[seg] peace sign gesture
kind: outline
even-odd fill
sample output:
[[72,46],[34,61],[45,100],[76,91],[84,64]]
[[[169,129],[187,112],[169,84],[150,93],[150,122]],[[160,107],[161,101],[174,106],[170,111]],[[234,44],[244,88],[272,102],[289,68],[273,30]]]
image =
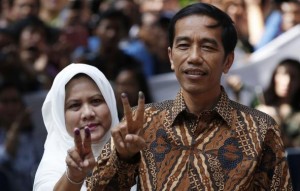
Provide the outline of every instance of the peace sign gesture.
[[143,92],[139,92],[139,97],[137,109],[133,115],[126,93],[122,93],[121,95],[124,111],[124,120],[118,124],[118,126],[112,130],[112,137],[118,154],[121,159],[125,160],[129,160],[141,150],[145,145],[145,141],[141,135],[142,130],[144,122],[145,99]]
[[84,136],[83,141],[80,134],[80,130],[79,128],[75,128],[74,133],[74,137],[75,147],[72,148],[68,150],[68,154],[66,158],[66,161],[68,168],[67,170],[68,176],[72,177],[72,180],[79,180],[79,182],[84,179],[91,170],[92,170],[96,163],[92,152],[91,145],[91,135],[90,131],[88,127],[87,126],[84,130]]

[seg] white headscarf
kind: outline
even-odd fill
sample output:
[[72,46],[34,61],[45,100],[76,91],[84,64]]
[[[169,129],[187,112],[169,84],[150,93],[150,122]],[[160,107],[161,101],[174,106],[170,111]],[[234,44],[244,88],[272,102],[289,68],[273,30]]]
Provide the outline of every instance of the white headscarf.
[[[68,133],[66,129],[64,113],[65,97],[65,85],[77,74],[82,73],[87,75],[92,78],[99,88],[107,104],[111,114],[112,122],[110,129],[116,126],[119,121],[117,111],[114,92],[109,82],[103,74],[95,67],[85,64],[73,63],[64,68],[55,78],[51,88],[48,93],[42,107],[42,116],[48,133],[44,148],[45,148],[43,156],[35,176],[33,191],[52,191],[55,185],[66,170],[66,166],[65,159],[67,154],[67,150],[74,146],[74,139]],[[98,157],[105,144],[109,139],[111,134],[109,130],[98,144],[92,144],[92,149],[95,157]],[[86,190],[85,182],[80,190]]]

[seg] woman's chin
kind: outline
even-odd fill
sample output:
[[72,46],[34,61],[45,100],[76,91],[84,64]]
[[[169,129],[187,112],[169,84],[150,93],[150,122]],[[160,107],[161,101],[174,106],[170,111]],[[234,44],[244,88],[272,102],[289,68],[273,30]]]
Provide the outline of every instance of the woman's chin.
[[91,140],[92,144],[95,144],[100,142],[104,135],[94,134],[92,132],[91,136]]

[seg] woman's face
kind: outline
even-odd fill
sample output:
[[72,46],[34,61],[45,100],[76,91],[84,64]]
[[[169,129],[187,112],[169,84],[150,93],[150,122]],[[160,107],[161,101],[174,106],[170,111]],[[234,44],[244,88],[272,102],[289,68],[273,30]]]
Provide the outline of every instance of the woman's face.
[[85,76],[81,76],[81,77],[70,80],[66,86],[65,107],[65,122],[68,133],[73,137],[73,132],[75,128],[80,128],[89,127],[91,134],[92,143],[95,143],[101,140],[101,139],[106,133],[109,129],[112,123],[111,114],[109,109],[103,96],[101,92],[95,83],[90,78]]
[[290,83],[291,79],[291,78],[288,72],[287,73],[287,68],[283,66],[279,66],[276,72],[274,80],[275,80],[275,92],[279,97],[284,98],[288,96]]

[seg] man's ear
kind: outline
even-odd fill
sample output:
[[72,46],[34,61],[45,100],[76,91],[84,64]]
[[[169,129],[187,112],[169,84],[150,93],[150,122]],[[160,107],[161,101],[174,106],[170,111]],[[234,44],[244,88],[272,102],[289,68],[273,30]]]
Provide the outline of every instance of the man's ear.
[[226,74],[227,74],[233,63],[234,59],[234,51],[233,51],[229,53],[228,54],[225,59],[223,70],[223,73]]
[[174,68],[172,56],[172,51],[171,47],[168,47],[168,52],[169,60],[171,65],[171,69],[174,70]]

